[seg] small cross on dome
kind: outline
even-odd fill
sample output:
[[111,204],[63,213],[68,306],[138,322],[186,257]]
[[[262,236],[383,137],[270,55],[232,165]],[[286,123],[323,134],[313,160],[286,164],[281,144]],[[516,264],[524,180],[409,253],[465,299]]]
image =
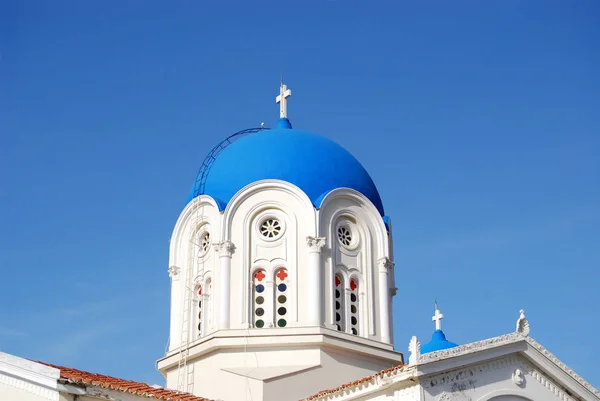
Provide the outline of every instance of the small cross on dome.
[[287,86],[281,82],[280,89],[280,93],[276,98],[276,103],[280,103],[280,118],[287,118],[287,101],[286,99],[291,96],[291,90],[287,88]]
[[432,321],[434,321],[435,322],[436,330],[441,330],[441,321],[444,316],[439,310],[438,307],[437,300],[435,303],[435,312],[433,318],[432,316]]

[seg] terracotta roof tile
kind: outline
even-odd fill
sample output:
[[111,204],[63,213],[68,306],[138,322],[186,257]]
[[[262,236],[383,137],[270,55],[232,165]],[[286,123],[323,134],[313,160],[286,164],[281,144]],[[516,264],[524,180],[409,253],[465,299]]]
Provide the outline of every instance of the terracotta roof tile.
[[179,392],[162,388],[155,388],[145,383],[121,379],[113,377],[55,365],[43,362],[38,362],[40,363],[60,370],[60,377],[73,383],[83,384],[121,391],[158,400],[171,401],[211,401],[205,398],[198,397],[188,393]]
[[353,388],[373,381],[378,377],[382,377],[386,375],[391,375],[399,371],[401,371],[408,365],[398,365],[381,371],[373,375],[365,377],[364,378],[347,383],[332,389],[323,390],[313,395],[306,398],[301,401],[310,401],[318,399],[325,396],[334,394],[338,392],[349,388]]

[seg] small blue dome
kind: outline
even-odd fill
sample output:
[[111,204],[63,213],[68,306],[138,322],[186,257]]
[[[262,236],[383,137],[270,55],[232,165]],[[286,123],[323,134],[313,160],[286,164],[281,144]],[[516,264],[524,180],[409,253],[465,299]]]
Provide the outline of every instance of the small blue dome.
[[[205,179],[203,191],[198,190],[196,183],[188,198],[188,202],[200,194],[210,195],[217,202],[222,211],[236,193],[248,184],[265,179],[278,179],[294,184],[305,192],[315,207],[319,208],[325,195],[335,189],[344,187],[353,189],[361,193],[369,199],[383,217],[384,213],[383,205],[377,189],[371,178],[360,162],[341,146],[326,138],[310,132],[292,129],[288,119],[280,119],[275,129],[261,131],[244,136],[227,146],[219,153],[211,166]],[[196,182],[201,181],[198,176]]]
[[433,334],[430,342],[421,346],[421,353],[423,354],[440,350],[451,348],[458,346],[459,345],[448,341],[447,340],[442,330],[435,330]]

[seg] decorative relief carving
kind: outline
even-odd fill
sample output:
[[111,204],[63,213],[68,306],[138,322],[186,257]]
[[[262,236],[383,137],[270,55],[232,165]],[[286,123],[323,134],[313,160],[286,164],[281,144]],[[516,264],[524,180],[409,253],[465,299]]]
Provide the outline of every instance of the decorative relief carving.
[[230,241],[223,241],[223,242],[215,244],[214,245],[215,250],[219,255],[221,257],[231,257],[234,252],[236,248],[234,244]]
[[174,278],[180,274],[181,268],[173,265],[168,268],[169,277]]
[[520,386],[524,385],[525,379],[523,372],[518,368],[513,372],[512,377],[512,379],[514,383],[518,386]]
[[395,288],[390,288],[389,290],[390,296],[394,297],[395,296],[397,295],[398,289],[397,287],[393,287]]
[[323,247],[324,247],[326,243],[326,239],[323,237],[315,237],[307,236],[306,238],[307,244],[309,247],[311,252],[320,252]]
[[386,272],[389,270],[393,269],[394,265],[394,262],[392,261],[387,257],[383,257],[377,260],[377,266],[379,267],[379,271],[382,272]]
[[420,358],[420,343],[415,335],[410,340],[408,349],[410,353],[409,360],[409,364],[412,365],[418,363],[418,362]]
[[516,326],[516,332],[522,335],[523,336],[528,336],[530,331],[530,327],[528,321],[525,316],[525,312],[522,308],[520,311],[520,316],[517,321]]
[[422,385],[427,388],[432,388],[438,386],[449,386],[452,391],[462,391],[475,388],[476,376],[486,372],[498,370],[507,367],[516,365],[521,367],[525,366],[520,357],[512,356],[507,358],[496,360],[481,364],[476,365],[463,369],[449,372],[427,378],[421,381]]

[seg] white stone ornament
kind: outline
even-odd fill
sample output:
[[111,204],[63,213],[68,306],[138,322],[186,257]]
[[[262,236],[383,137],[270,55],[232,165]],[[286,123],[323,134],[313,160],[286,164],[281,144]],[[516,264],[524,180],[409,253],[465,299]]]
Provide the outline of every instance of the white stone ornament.
[[520,369],[516,368],[512,375],[512,379],[515,384],[519,386],[523,385],[524,381],[525,383],[525,378],[523,373]]
[[224,241],[222,242],[214,245],[215,251],[221,256],[226,256],[231,257],[234,252],[236,248],[234,244],[230,241]]
[[172,278],[176,276],[178,276],[179,272],[180,272],[181,268],[177,266],[170,266],[168,269],[169,276]]
[[420,357],[420,343],[415,335],[410,340],[408,349],[410,353],[409,360],[409,365],[412,365],[417,363]]
[[323,237],[315,237],[307,236],[306,238],[307,244],[312,252],[320,252],[322,247],[324,247],[326,243],[326,239]]
[[517,321],[516,326],[516,332],[522,335],[523,336],[528,336],[530,331],[530,326],[525,316],[525,312],[521,308],[520,312],[520,316]]

